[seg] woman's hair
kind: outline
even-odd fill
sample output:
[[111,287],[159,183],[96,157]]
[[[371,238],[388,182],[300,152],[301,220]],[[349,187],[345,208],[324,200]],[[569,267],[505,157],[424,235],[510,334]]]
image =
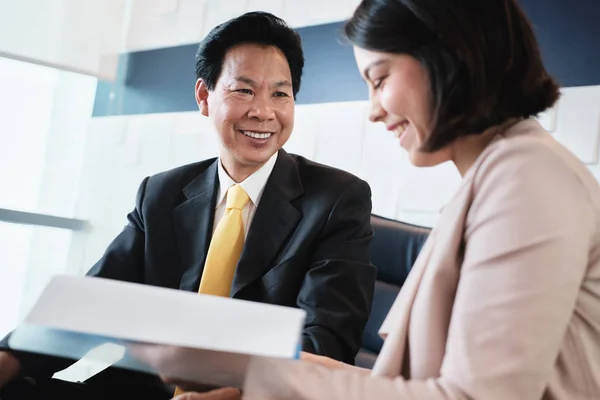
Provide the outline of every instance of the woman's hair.
[[345,35],[356,46],[367,50],[391,53],[407,54],[418,60],[425,69],[429,77],[433,110],[432,131],[423,146],[423,151],[436,151],[461,136],[481,133],[488,128],[512,118],[525,118],[537,115],[554,104],[559,96],[559,86],[548,74],[543,64],[538,44],[528,19],[515,0],[363,0],[344,27]]

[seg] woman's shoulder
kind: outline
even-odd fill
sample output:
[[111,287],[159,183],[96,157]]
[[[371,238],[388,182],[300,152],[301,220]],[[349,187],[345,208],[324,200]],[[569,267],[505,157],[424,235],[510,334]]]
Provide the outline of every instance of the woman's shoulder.
[[479,157],[469,172],[469,178],[465,177],[471,218],[485,218],[486,210],[503,210],[516,207],[524,217],[532,213],[541,213],[545,210],[555,210],[549,212],[555,219],[567,218],[575,211],[588,215],[588,220],[600,234],[600,185],[585,165],[572,153],[559,143],[534,120],[526,120],[517,124],[493,141]]
[[578,182],[600,200],[600,187],[597,181],[585,165],[569,150],[560,143],[534,119],[528,119],[519,122],[497,137],[484,151],[477,160],[473,168],[474,172],[472,177],[475,184],[483,178],[498,174],[510,174],[512,179],[519,179],[517,178],[542,180],[550,184],[557,183],[562,179],[573,180]]

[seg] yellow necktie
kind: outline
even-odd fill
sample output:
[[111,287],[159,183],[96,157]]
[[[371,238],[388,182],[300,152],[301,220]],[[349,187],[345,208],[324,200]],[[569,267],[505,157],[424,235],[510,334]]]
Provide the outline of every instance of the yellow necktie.
[[[229,297],[234,274],[244,245],[245,237],[242,215],[242,211],[250,199],[247,194],[241,186],[235,185],[229,188],[227,193],[226,210],[215,229],[209,248],[203,271],[198,293],[225,297]],[[185,392],[177,386],[174,397]]]
[[225,213],[219,222],[213,234],[209,248],[199,288],[199,293],[225,297],[229,296],[234,275],[244,244],[245,238],[242,211],[250,199],[247,194],[241,186],[235,185],[228,189]]

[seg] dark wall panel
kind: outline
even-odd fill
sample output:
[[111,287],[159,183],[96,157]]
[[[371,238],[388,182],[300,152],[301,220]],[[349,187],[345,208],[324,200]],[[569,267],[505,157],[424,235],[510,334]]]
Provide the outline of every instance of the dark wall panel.
[[[193,90],[195,81],[194,66],[194,57],[197,45],[185,45],[175,47],[124,54],[121,58],[117,82],[99,82],[96,95],[93,116],[99,116],[191,111],[196,109]],[[562,86],[600,85],[600,0],[521,0],[520,2],[535,26],[545,62],[549,70],[558,80]],[[299,28],[305,51],[306,63],[303,82],[298,98],[298,104],[308,104],[367,99],[367,90],[356,68],[351,47],[341,39],[342,22]]]

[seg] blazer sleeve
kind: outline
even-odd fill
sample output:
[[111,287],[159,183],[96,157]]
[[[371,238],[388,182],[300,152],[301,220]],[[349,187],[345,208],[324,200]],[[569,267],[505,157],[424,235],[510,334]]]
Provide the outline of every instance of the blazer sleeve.
[[[144,227],[142,215],[143,200],[148,179],[147,177],[141,184],[137,194],[136,207],[128,216],[128,223],[124,229],[112,242],[108,247],[103,256],[89,271],[86,275],[133,282],[141,282],[143,274],[144,236]],[[51,378],[55,373],[70,366],[75,360],[64,358],[12,350],[9,345],[10,334],[0,341],[0,351],[9,351],[18,358],[22,366],[24,374],[36,380],[43,380]],[[91,348],[80,348],[80,358],[84,356]]]
[[127,218],[128,222],[122,231],[109,245],[107,249],[99,261],[90,269],[86,275],[136,283],[142,283],[143,279],[145,246],[144,201],[149,178],[147,177],[142,182],[138,190],[136,198],[136,205],[133,211],[128,214]]
[[303,350],[352,364],[359,349],[363,331],[370,313],[376,277],[376,268],[370,263],[369,246],[373,235],[370,223],[371,209],[371,192],[367,183],[361,180],[357,180],[346,188],[334,204],[321,235],[317,240],[315,248],[310,258],[308,269],[297,299],[297,306],[306,311],[307,316],[303,334]]
[[473,184],[473,200],[467,217],[463,263],[453,308],[442,368],[439,377],[422,380],[406,380],[402,378],[369,377],[344,370],[330,370],[300,362],[278,364],[273,361],[259,361],[250,368],[245,389],[246,399],[347,399],[460,400],[475,399],[498,400],[511,399],[540,400],[549,381],[572,315],[586,269],[597,217],[585,186],[561,156],[538,146],[509,146],[490,155],[475,172]]

